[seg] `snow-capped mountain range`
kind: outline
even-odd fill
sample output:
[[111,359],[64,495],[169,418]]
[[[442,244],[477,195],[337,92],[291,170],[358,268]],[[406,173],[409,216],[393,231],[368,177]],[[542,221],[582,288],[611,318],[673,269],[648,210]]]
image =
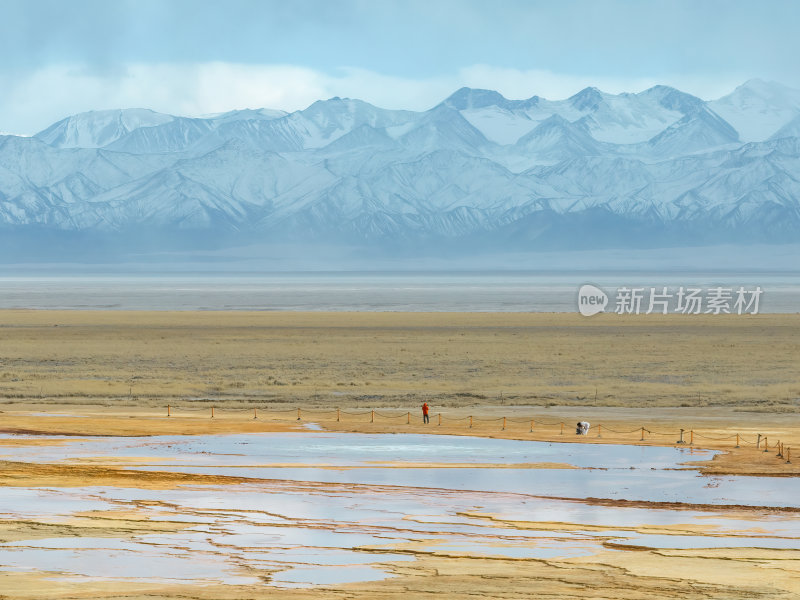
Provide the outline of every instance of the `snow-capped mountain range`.
[[82,234],[167,247],[178,238],[184,246],[280,241],[404,245],[455,243],[471,248],[616,247],[689,243],[797,241],[800,236],[800,91],[753,79],[719,100],[705,101],[670,87],[657,86],[639,93],[608,94],[590,87],[564,100],[508,100],[495,91],[463,88],[426,112],[385,110],[359,100],[332,98],[293,113],[271,110],[240,110],[198,119],[133,109],[90,112],[68,117],[32,137],[0,136],[0,239],[43,240]]

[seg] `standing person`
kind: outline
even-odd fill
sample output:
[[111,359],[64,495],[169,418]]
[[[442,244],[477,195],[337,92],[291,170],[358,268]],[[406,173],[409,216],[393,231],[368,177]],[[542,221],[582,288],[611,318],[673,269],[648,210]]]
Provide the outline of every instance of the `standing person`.
[[429,423],[429,408],[426,402],[422,404],[423,423],[425,424]]

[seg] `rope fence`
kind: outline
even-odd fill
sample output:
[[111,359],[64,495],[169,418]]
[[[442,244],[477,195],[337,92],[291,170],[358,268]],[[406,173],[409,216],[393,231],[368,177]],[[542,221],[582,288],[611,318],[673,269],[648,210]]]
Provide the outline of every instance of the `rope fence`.
[[[256,419],[301,421],[308,417],[316,420],[342,422],[353,424],[420,425],[424,423],[423,418],[417,411],[361,410],[290,408],[282,409],[265,406],[256,406],[237,408],[210,406],[180,406],[166,405],[166,417],[205,415],[213,419],[244,415]],[[779,440],[770,443],[768,435],[738,433],[722,436],[699,432],[693,429],[674,431],[655,431],[642,426],[628,430],[615,430],[601,423],[593,426],[591,434],[587,431],[577,436],[581,438],[591,437],[602,438],[604,434],[618,436],[639,436],[637,441],[646,442],[655,436],[675,438],[674,445],[695,446],[695,439],[718,443],[730,443],[732,447],[752,446],[766,454],[774,451],[776,457],[791,463],[791,448]],[[572,428],[564,421],[546,421],[535,418],[515,417],[452,416],[439,413],[428,415],[433,426],[457,427],[486,430],[490,429],[504,431],[515,425],[518,430],[520,425],[527,427],[529,433],[541,436],[555,435],[562,436]]]

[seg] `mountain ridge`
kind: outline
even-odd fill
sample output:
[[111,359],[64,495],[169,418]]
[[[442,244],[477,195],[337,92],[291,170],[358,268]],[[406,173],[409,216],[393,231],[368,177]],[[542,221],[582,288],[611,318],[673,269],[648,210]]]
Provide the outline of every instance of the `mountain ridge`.
[[580,243],[583,247],[617,245],[782,242],[798,240],[800,226],[800,91],[761,81],[749,81],[719,100],[707,101],[661,84],[637,93],[608,94],[590,86],[562,101],[535,96],[514,101],[493,90],[461,88],[427,111],[386,110],[360,100],[335,97],[291,113],[249,108],[196,119],[134,108],[84,113],[63,119],[30,138],[0,135],[0,231],[15,239],[48,231],[119,237],[134,247],[138,238],[165,247],[178,238],[189,247],[217,240],[222,244],[285,240],[413,247],[418,244],[480,248],[545,248]]

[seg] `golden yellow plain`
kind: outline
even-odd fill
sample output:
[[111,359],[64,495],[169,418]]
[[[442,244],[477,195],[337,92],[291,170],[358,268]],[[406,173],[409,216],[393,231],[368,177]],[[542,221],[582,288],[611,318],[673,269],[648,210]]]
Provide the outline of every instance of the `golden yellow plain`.
[[0,402],[50,401],[143,406],[206,399],[221,404],[295,403],[311,406],[397,407],[425,398],[442,408],[491,404],[547,406],[732,406],[767,412],[797,412],[800,395],[800,315],[699,315],[637,316],[522,313],[382,313],[42,311],[0,311]]

